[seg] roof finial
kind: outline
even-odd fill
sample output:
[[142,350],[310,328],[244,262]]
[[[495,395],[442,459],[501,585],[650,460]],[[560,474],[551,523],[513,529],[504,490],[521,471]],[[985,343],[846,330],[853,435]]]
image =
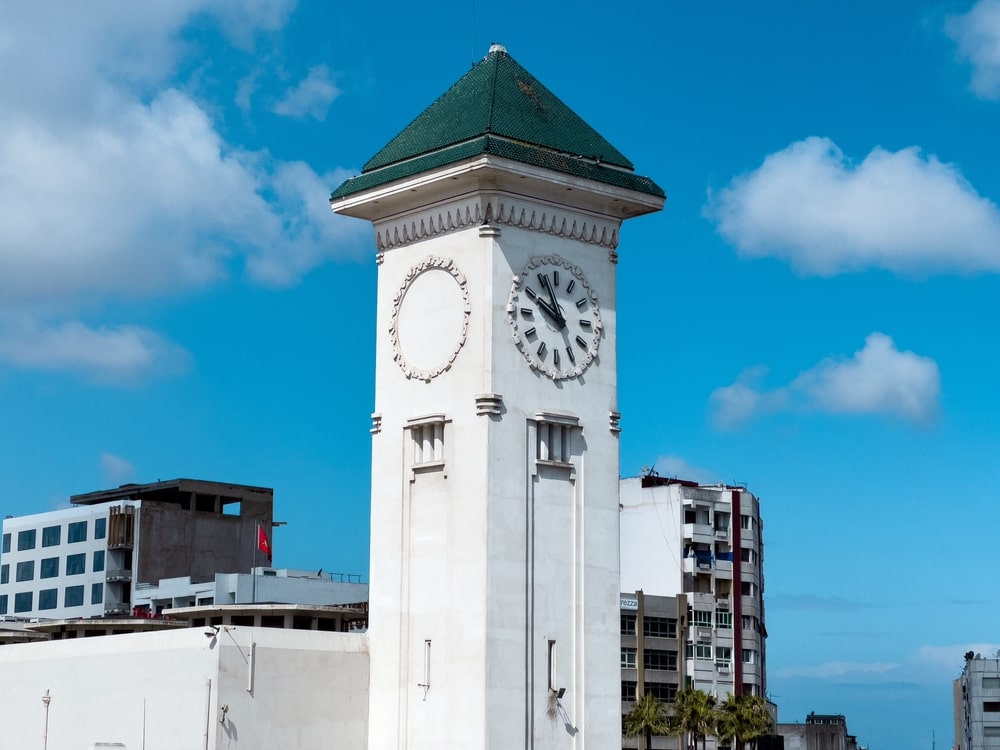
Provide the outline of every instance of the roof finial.
[[499,53],[506,55],[507,51],[504,45],[495,42],[490,45],[489,54]]

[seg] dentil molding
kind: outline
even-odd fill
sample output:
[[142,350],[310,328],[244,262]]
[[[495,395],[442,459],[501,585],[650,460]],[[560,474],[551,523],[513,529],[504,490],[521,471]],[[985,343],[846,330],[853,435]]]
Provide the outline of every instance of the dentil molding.
[[378,223],[376,227],[376,243],[379,253],[417,241],[457,231],[474,226],[487,226],[497,230],[504,226],[516,227],[545,234],[568,238],[614,250],[618,246],[620,222],[603,220],[592,217],[586,218],[555,207],[525,202],[506,196],[494,196],[485,200],[481,197],[471,197],[464,201],[443,207],[436,207],[395,219]]

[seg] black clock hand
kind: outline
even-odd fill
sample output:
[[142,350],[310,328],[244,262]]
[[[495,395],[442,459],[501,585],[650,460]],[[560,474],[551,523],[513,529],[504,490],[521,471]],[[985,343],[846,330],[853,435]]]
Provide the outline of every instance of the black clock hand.
[[561,306],[559,305],[554,292],[554,289],[547,275],[541,275],[540,279],[548,294],[552,309],[556,312],[563,321],[563,325],[565,324],[565,320],[562,316]]
[[556,310],[551,307],[547,302],[539,298],[536,300],[541,310],[552,319],[557,326],[557,330],[562,330],[565,326],[566,322],[564,317]]

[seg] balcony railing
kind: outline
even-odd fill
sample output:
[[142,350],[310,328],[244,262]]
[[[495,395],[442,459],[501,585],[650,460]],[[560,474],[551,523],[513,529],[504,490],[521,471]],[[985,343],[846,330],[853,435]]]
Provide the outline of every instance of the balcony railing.
[[111,570],[107,571],[106,578],[106,582],[114,582],[131,581],[132,577],[132,570],[119,569],[121,570]]

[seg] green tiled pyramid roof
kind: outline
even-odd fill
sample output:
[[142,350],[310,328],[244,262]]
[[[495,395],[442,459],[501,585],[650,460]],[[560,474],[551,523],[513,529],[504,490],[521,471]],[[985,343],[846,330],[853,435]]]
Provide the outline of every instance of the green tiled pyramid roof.
[[490,53],[430,106],[364,165],[361,175],[348,180],[333,193],[332,200],[480,155],[491,154],[535,166],[661,197],[665,194],[653,181],[635,174],[630,161],[506,53],[501,45],[492,45]]

